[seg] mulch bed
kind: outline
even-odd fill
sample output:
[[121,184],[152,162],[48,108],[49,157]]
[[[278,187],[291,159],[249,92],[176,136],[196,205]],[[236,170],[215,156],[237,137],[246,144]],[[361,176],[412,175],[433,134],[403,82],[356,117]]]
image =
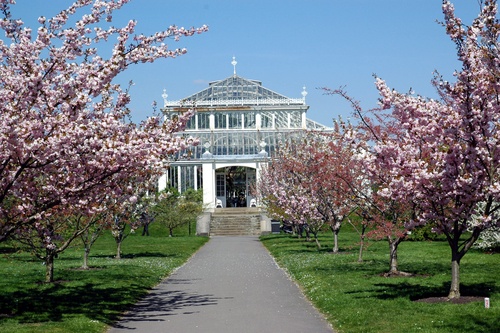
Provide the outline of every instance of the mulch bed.
[[91,267],[85,268],[80,267],[76,268],[72,268],[71,270],[76,271],[90,271],[101,270],[104,268],[100,267]]
[[[451,299],[447,297],[429,297],[416,300],[414,302],[433,303],[444,303],[461,304],[465,304],[473,302],[484,302],[484,296],[459,296],[461,297]],[[379,275],[387,278],[394,277],[426,277],[430,275],[416,274],[399,271],[397,272],[383,273]]]
[[401,271],[396,271],[398,272],[387,272],[379,274],[379,276],[390,278],[391,277],[427,277],[430,275],[422,274],[418,274],[405,272]]

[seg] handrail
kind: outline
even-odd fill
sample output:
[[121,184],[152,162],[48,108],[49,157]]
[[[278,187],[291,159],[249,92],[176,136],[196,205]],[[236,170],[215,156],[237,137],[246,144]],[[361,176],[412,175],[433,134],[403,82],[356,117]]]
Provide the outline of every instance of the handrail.
[[191,107],[202,106],[230,106],[253,105],[305,105],[305,100],[301,98],[289,98],[287,99],[220,99],[212,100],[190,101],[186,100],[170,101],[164,101],[164,107],[186,107],[193,106]]

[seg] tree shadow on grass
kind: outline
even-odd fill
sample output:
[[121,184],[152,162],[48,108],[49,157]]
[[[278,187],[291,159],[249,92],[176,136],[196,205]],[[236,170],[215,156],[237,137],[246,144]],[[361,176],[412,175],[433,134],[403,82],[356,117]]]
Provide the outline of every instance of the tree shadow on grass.
[[459,322],[447,322],[447,332],[463,332],[486,333],[495,333],[500,332],[500,321],[496,320],[497,319],[489,320],[484,318],[480,318],[476,315],[472,314],[461,314],[462,318]]
[[9,254],[13,254],[19,251],[18,250],[18,249],[14,247],[0,247],[0,254],[4,254],[2,255]]
[[[119,326],[124,326],[127,321],[148,320],[160,320],[159,316],[167,315],[184,307],[212,305],[217,304],[217,299],[211,295],[201,295],[194,293],[189,294],[182,291],[158,291],[154,290],[145,296],[143,285],[133,284],[124,288],[98,288],[91,284],[87,284],[75,286],[69,286],[64,283],[54,283],[42,288],[20,290],[13,292],[1,293],[0,298],[0,323],[7,318],[16,320],[22,323],[33,323],[53,321],[61,321],[63,316],[82,315],[92,320],[96,320],[110,325],[117,321],[122,314],[136,304],[137,300],[142,298],[136,306],[133,312],[129,312],[124,318],[125,322],[120,322]],[[190,283],[190,281],[174,281],[170,283],[184,284]]]
[[139,297],[142,292],[142,288],[138,285],[132,285],[128,288],[110,288],[102,289],[96,288],[92,284],[88,284],[77,286],[68,286],[63,283],[53,283],[44,287],[46,288],[20,290],[10,293],[4,293],[0,295],[0,313],[7,317],[15,319],[21,323],[31,323],[51,321],[62,321],[63,315],[82,314],[89,318],[105,322],[109,322],[109,318],[105,313],[114,313],[116,317],[121,312],[133,301],[134,297]]
[[266,234],[268,235],[263,235],[256,240],[264,242],[277,239],[282,239],[289,235],[281,234]]
[[[142,252],[140,253],[122,253],[121,258],[123,259],[142,258],[167,258],[165,257],[174,258],[179,257],[182,255],[173,253],[151,252]],[[113,258],[117,254],[115,253],[111,253],[109,254],[100,254],[92,255],[90,256],[90,260],[93,258]]]
[[[376,289],[371,291],[376,298],[384,300],[391,299],[404,298],[409,297],[410,301],[415,301],[429,298],[444,297],[448,295],[450,284],[449,282],[444,282],[439,286],[431,286],[415,283],[403,282],[399,281],[396,283],[378,283],[373,285]],[[493,281],[487,283],[461,284],[461,295],[464,296],[488,297],[492,294],[498,292],[498,288]]]
[[143,257],[144,258],[164,258],[169,257],[173,258],[175,257],[179,257],[179,255],[177,254],[172,254],[157,252],[140,252],[142,253],[137,253],[127,254],[129,253],[122,254],[122,258],[139,258]]

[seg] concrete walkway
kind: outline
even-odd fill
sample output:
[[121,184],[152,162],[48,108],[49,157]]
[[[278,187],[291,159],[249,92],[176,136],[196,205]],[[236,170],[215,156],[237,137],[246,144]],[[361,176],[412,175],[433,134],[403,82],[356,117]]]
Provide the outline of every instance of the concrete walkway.
[[250,333],[281,332],[294,333],[315,332],[313,333],[333,332],[329,325],[318,312],[304,297],[298,288],[277,265],[257,237],[213,237],[182,267],[152,290],[149,295],[138,303],[135,308],[124,316],[108,333],[131,332],[162,332],[189,333],[193,332],[216,333],[227,332]]

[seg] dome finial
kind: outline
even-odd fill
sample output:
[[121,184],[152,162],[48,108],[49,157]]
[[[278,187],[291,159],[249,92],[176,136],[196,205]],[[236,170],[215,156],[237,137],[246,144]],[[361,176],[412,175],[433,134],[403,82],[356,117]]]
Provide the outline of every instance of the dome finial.
[[161,95],[163,99],[164,103],[164,107],[166,107],[168,95],[165,88],[164,87],[163,91],[162,95]]
[[237,61],[235,60],[235,56],[232,57],[232,61],[231,63],[233,66],[234,70],[233,73],[235,77],[236,75],[236,69]]

